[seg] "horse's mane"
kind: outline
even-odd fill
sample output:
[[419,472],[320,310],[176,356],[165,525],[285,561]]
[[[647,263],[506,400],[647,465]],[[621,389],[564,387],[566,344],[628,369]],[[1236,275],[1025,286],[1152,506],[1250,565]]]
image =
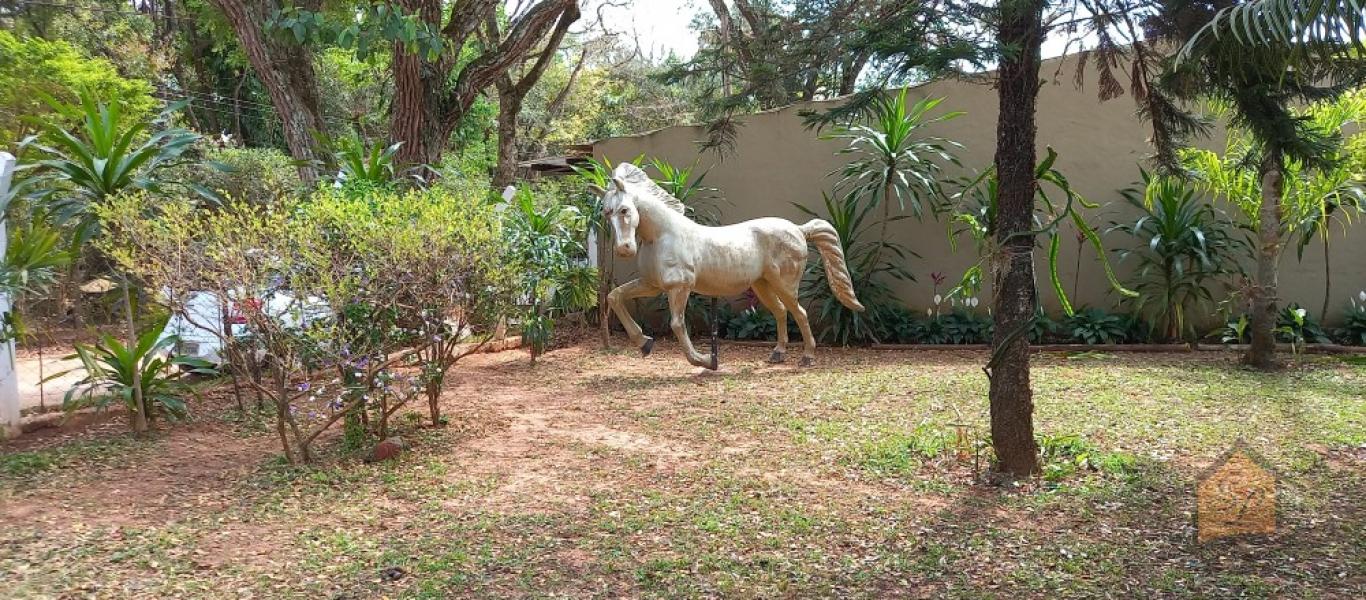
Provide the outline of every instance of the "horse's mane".
[[627,183],[639,186],[651,197],[662,202],[667,206],[681,214],[686,214],[686,207],[684,203],[670,194],[656,183],[641,168],[629,163],[621,163],[614,169],[613,176]]

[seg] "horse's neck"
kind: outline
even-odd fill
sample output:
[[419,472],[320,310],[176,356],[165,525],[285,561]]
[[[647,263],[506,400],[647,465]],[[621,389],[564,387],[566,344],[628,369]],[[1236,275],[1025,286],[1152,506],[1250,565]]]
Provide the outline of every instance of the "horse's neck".
[[636,231],[643,242],[651,243],[658,239],[663,234],[697,226],[694,222],[661,201],[651,198],[647,198],[636,202],[641,219]]

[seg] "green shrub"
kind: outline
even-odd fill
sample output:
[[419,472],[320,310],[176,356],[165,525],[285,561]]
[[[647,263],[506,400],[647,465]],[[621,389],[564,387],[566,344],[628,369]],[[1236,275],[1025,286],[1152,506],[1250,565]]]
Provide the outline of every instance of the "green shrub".
[[1275,331],[1277,340],[1281,342],[1302,345],[1308,343],[1332,343],[1331,339],[1315,319],[1309,314],[1308,310],[1301,307],[1295,302],[1278,312]]
[[923,328],[922,320],[911,310],[898,304],[879,307],[880,314],[876,321],[878,328],[878,338],[884,343],[911,344],[920,342]]
[[1366,346],[1366,291],[1362,291],[1360,295],[1362,302],[1358,304],[1357,299],[1353,299],[1349,309],[1345,314],[1342,326],[1335,331],[1337,338],[1341,343],[1349,345]]
[[1044,434],[1038,440],[1043,467],[1043,478],[1053,483],[1081,472],[1094,471],[1112,475],[1127,476],[1134,472],[1137,462],[1134,456],[1122,453],[1103,452],[1089,441],[1079,435],[1050,435]]
[[1211,310],[1215,303],[1211,283],[1221,277],[1239,270],[1237,258],[1247,245],[1232,235],[1234,227],[1231,221],[1199,195],[1196,186],[1178,179],[1156,176],[1142,171],[1142,188],[1124,190],[1122,194],[1130,205],[1139,211],[1139,218],[1131,223],[1117,224],[1109,230],[1128,234],[1137,244],[1135,248],[1118,250],[1122,260],[1136,258],[1132,287],[1139,295],[1130,301],[1132,309],[1147,316],[1157,328],[1157,335],[1168,342],[1195,336],[1195,324],[1187,315]]
[[1130,319],[1123,315],[1109,313],[1101,309],[1088,307],[1075,312],[1073,316],[1064,319],[1060,328],[1072,341],[1089,345],[1100,344],[1118,344],[1128,341],[1132,325]]
[[[138,336],[135,344],[128,347],[107,333],[94,345],[79,344],[75,346],[76,353],[65,359],[79,359],[86,375],[69,389],[64,398],[64,408],[69,411],[89,406],[104,408],[115,402],[123,405],[132,416],[137,410],[135,391],[140,387],[145,418],[150,422],[158,413],[173,420],[187,415],[186,396],[193,395],[194,391],[185,378],[192,374],[216,374],[211,365],[200,360],[168,354],[179,340],[174,336],[160,337],[169,319],[168,315],[154,322]],[[68,371],[52,375],[49,379],[64,376]]]
[[923,322],[917,337],[919,343],[930,344],[977,344],[990,342],[992,336],[993,324],[990,318],[961,309],[951,313],[930,318]]
[[[761,306],[751,306],[740,311],[732,313],[724,322],[724,335],[727,339],[738,340],[776,340],[777,332],[776,321],[772,313]],[[790,336],[797,331],[790,326],[789,331]],[[722,310],[731,310],[727,308]]]
[[204,162],[187,166],[183,179],[196,181],[225,198],[257,205],[273,204],[287,197],[298,196],[305,191],[291,158],[279,150],[271,148],[217,148],[205,153]]

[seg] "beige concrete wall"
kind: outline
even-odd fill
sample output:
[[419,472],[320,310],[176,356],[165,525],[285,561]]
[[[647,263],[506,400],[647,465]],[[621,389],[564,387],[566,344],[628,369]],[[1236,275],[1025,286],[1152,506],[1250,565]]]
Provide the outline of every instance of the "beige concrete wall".
[[[701,127],[679,126],[639,135],[602,140],[594,145],[594,155],[620,163],[642,154],[679,164],[699,163],[700,170],[707,171],[706,184],[719,190],[722,221],[728,223],[764,216],[779,216],[801,222],[807,219],[791,203],[799,203],[819,212],[822,191],[831,192],[838,177],[827,175],[845,165],[848,157],[835,154],[843,146],[803,127],[799,110],[829,106],[819,103],[745,116],[734,151],[721,160],[711,153],[699,154],[696,141],[705,137]],[[1147,141],[1150,129],[1135,116],[1134,101],[1127,96],[1100,103],[1094,86],[1095,74],[1090,72],[1085,88],[1074,87],[1072,62],[1046,61],[1038,106],[1039,155],[1050,145],[1060,154],[1056,166],[1085,198],[1102,205],[1089,213],[1089,221],[1107,228],[1112,221],[1129,220],[1134,212],[1117,192],[1139,180],[1139,163],[1150,151]],[[912,98],[945,97],[940,109],[967,113],[926,132],[961,142],[960,159],[968,170],[990,166],[995,148],[996,96],[990,85],[953,81],[941,81],[910,89]],[[946,224],[927,216],[923,222],[907,219],[895,223],[896,239],[921,256],[907,265],[918,280],[895,285],[900,299],[913,309],[923,310],[932,300],[930,272],[945,271],[953,283],[977,259],[971,242],[965,238],[954,253],[946,236]],[[1332,251],[1332,314],[1341,313],[1350,295],[1366,288],[1366,226],[1357,226],[1336,237]],[[1323,302],[1324,263],[1322,250],[1316,245],[1307,249],[1302,263],[1290,248],[1281,267],[1282,299],[1301,303],[1316,314]],[[1112,308],[1120,298],[1110,290],[1099,262],[1089,247],[1080,256],[1080,274],[1074,304]],[[1061,275],[1071,293],[1079,249],[1070,230],[1065,236],[1061,254]],[[1046,276],[1046,252],[1036,252],[1041,290],[1051,311],[1057,307]],[[1129,243],[1129,237],[1116,233],[1105,238],[1111,248]],[[1128,262],[1117,264],[1121,277],[1129,272]],[[952,178],[964,171],[950,170]]]

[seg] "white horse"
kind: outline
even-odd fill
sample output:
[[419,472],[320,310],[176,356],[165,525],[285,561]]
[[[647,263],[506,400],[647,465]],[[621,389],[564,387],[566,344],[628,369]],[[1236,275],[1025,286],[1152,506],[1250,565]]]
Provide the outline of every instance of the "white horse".
[[822,256],[829,284],[839,301],[853,310],[864,310],[854,292],[837,232],[828,222],[816,218],[800,226],[781,218],[760,218],[729,226],[713,227],[699,225],[684,215],[684,204],[657,185],[642,170],[630,164],[620,164],[614,170],[608,190],[595,189],[603,198],[604,219],[613,227],[616,255],[627,258],[638,255],[637,265],[640,277],[610,291],[609,304],[644,357],[650,354],[655,340],[644,335],[625,307],[624,300],[667,293],[671,316],[670,325],[691,364],[716,370],[717,356],[705,357],[694,348],[686,330],[685,311],[689,295],[694,292],[708,296],[734,296],[752,288],[762,304],[773,313],[777,326],[777,342],[769,361],[776,363],[784,361],[787,341],[787,311],[792,311],[804,339],[803,367],[814,364],[815,341],[804,309],[797,298],[807,260],[809,243],[815,244]]

